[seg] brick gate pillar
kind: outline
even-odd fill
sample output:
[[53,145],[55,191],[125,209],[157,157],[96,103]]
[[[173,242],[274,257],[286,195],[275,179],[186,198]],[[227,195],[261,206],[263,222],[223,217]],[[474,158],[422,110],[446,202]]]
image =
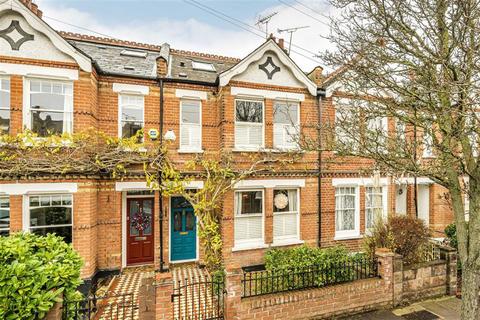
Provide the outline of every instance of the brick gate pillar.
[[380,248],[376,250],[375,254],[378,260],[379,266],[379,276],[383,279],[385,283],[385,287],[388,291],[385,292],[385,294],[391,294],[391,302],[393,306],[397,305],[401,302],[403,294],[403,265],[402,256],[393,253],[390,249],[384,248]]
[[456,295],[457,291],[457,253],[455,249],[447,246],[440,246],[440,258],[446,261],[446,295]]
[[171,296],[173,292],[173,285],[172,276],[170,272],[165,273],[157,273],[156,278],[156,286],[155,290],[156,302],[156,320],[173,320],[173,305]]
[[139,319],[146,320],[155,320],[156,298],[156,292],[154,284],[156,279],[152,276],[143,278],[142,277],[141,283],[139,289],[138,297],[139,305]]
[[242,270],[239,268],[234,268],[226,271],[226,292],[227,290],[225,305],[225,319],[232,320],[239,319],[239,308],[241,304],[242,290]]

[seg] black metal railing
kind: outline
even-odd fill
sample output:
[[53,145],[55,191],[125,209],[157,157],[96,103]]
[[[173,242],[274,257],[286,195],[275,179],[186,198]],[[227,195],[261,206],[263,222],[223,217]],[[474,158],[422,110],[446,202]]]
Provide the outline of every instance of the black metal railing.
[[223,279],[193,280],[186,279],[178,282],[172,293],[173,310],[174,320],[207,320],[224,319],[225,287],[225,283]]
[[64,300],[62,314],[62,318],[65,320],[88,320],[93,319],[114,320],[132,320],[137,316],[138,310],[138,301],[134,300],[134,293],[127,293],[125,294],[118,294],[103,296],[90,295],[86,298],[75,300]]
[[258,271],[244,272],[242,281],[243,289],[242,297],[249,297],[281,292],[322,287],[332,285],[363,279],[378,277],[378,263],[377,259],[365,258],[357,258],[351,260],[323,265],[315,265],[287,270],[272,271],[268,270]]

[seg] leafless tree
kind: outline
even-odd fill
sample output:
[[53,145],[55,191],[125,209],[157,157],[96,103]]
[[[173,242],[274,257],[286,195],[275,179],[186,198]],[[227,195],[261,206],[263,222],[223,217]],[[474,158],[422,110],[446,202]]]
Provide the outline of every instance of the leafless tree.
[[[344,92],[345,96],[334,100],[338,113],[334,123],[323,125],[323,143],[307,143],[306,148],[334,149],[337,156],[354,155],[373,160],[375,169],[391,175],[406,175],[427,177],[448,189],[457,228],[459,254],[463,269],[462,300],[462,319],[480,319],[480,167],[478,147],[480,130],[479,120],[480,112],[479,96],[480,72],[480,0],[330,0],[339,13],[332,18],[330,40],[334,45],[331,51],[324,54],[326,63],[341,69],[326,82],[327,88]],[[464,194],[469,198],[469,223],[465,220]]]

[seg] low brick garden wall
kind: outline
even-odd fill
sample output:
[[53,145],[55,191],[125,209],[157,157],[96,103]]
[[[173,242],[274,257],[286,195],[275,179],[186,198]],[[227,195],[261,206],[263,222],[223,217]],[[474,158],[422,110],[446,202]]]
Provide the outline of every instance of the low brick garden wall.
[[[318,319],[329,318],[333,316],[359,313],[371,310],[386,308],[409,303],[416,300],[445,295],[454,295],[456,291],[456,253],[452,248],[442,247],[440,260],[404,267],[402,257],[387,250],[382,250],[377,251],[378,267],[378,277],[360,280],[318,288],[291,291],[248,297],[244,297],[243,272],[241,268],[232,268],[227,270],[226,283],[225,310],[225,319],[231,320],[256,319]],[[155,291],[156,305],[156,319],[173,320],[172,289],[172,281],[170,273],[157,274]]]

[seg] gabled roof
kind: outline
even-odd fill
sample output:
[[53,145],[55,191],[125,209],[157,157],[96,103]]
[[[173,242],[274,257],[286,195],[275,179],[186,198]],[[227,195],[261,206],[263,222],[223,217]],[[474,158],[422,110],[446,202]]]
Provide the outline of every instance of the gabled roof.
[[23,16],[24,19],[29,23],[31,27],[45,35],[58,50],[71,57],[75,60],[82,70],[89,72],[91,72],[92,68],[91,60],[85,55],[77,50],[44,21],[41,18],[41,11],[39,11],[37,6],[26,0],[10,0],[8,1],[3,1],[0,5],[0,12],[7,11],[14,11]]
[[223,72],[219,76],[219,82],[220,86],[224,86],[228,84],[233,77],[244,72],[252,62],[260,60],[267,51],[271,51],[275,52],[282,63],[290,69],[295,78],[307,88],[311,95],[317,96],[317,85],[312,81],[308,77],[296,64],[286,52],[277,44],[273,38],[269,38],[268,40],[243,59],[238,63],[229,69]]

